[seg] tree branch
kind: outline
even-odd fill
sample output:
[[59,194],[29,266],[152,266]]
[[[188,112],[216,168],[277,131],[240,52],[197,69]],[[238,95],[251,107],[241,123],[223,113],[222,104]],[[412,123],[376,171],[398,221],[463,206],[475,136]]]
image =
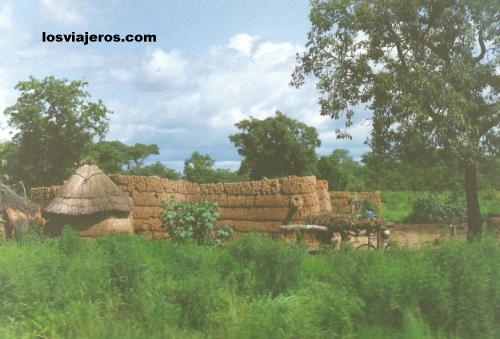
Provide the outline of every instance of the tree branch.
[[486,53],[486,48],[483,37],[483,34],[482,29],[479,33],[478,41],[481,49],[480,53],[477,57],[473,58],[473,63],[475,64],[482,60],[484,57]]

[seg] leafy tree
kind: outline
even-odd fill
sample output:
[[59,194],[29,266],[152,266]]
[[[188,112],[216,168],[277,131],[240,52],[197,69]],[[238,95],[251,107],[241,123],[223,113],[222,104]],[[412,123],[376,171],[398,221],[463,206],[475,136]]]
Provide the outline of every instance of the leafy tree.
[[202,183],[231,182],[246,180],[246,177],[235,172],[225,169],[214,169],[215,161],[208,154],[204,155],[196,151],[184,162],[184,171],[183,171],[185,179],[191,182]]
[[130,170],[126,174],[146,176],[158,176],[163,178],[167,178],[173,180],[180,180],[182,177],[180,173],[173,169],[167,167],[158,161],[150,165],[145,165]]
[[14,87],[21,92],[16,103],[5,110],[9,125],[18,131],[12,138],[18,150],[13,154],[12,165],[12,174],[15,181],[23,179],[27,186],[48,185],[59,183],[69,174],[85,148],[95,138],[103,137],[107,130],[108,124],[107,116],[110,112],[99,99],[95,102],[89,101],[90,94],[84,90],[87,84],[83,81],[72,81],[47,77],[39,81],[31,76],[29,80],[20,82]]
[[416,141],[430,148],[440,148],[455,159],[460,159],[463,163],[469,239],[481,236],[481,222],[477,189],[477,164],[481,154],[499,154],[500,137],[498,92],[499,88],[498,64],[499,8],[496,1],[440,1],[424,0],[420,1],[312,0],[310,16],[312,27],[308,35],[307,49],[298,59],[292,82],[295,86],[302,86],[306,75],[312,75],[318,79],[317,85],[320,95],[321,114],[344,119],[346,129],[338,131],[338,137],[349,137],[348,129],[352,124],[355,105],[366,104],[373,112],[373,128],[370,142],[375,154],[385,151],[398,152]]
[[89,146],[85,152],[85,155],[92,157],[103,170],[108,173],[123,173],[128,171],[132,171],[143,166],[145,159],[151,155],[155,155],[159,154],[158,146],[155,144],[146,145],[146,144],[137,143],[131,146],[125,144],[119,141],[102,141],[89,145]]
[[346,190],[351,191],[360,191],[364,190],[364,185],[362,177],[361,178],[363,168],[359,163],[352,159],[347,149],[337,149],[327,156],[321,156],[318,162],[318,170],[317,177],[328,181],[330,191],[331,190],[335,190],[342,191]]
[[249,173],[250,179],[259,179],[265,177],[276,177],[290,175],[313,175],[316,171],[317,156],[314,150],[321,145],[317,131],[312,127],[289,117],[278,111],[275,116],[260,120],[254,118],[240,121],[235,126],[243,132],[228,137],[238,149],[238,153],[244,157],[240,167],[239,173]]
[[155,144],[148,145],[139,143],[130,146],[118,141],[102,141],[90,145],[84,154],[93,158],[105,173],[116,173],[147,176],[157,176],[177,180],[181,178],[180,173],[165,166],[159,161],[149,165],[144,165],[145,160],[150,156],[159,154],[159,147]]

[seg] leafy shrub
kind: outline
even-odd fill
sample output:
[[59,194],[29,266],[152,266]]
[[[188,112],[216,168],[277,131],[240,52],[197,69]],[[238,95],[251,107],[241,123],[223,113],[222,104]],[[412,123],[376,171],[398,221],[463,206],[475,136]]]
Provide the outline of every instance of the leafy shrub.
[[223,245],[233,236],[234,232],[234,231],[231,227],[226,225],[227,226],[223,226],[212,232],[208,243],[213,246],[219,247]]
[[417,198],[413,206],[412,213],[410,217],[411,221],[419,223],[434,223],[432,222],[443,223],[456,224],[464,222],[466,217],[466,209],[465,202],[455,195],[452,195],[446,199],[438,195],[430,193],[425,193]]
[[204,244],[207,240],[209,235],[213,230],[216,222],[221,213],[218,204],[206,201],[201,202],[181,201],[177,201],[174,197],[170,200],[162,205],[164,210],[161,214],[162,228],[168,232],[172,240],[182,242],[190,240],[195,240],[199,245]]

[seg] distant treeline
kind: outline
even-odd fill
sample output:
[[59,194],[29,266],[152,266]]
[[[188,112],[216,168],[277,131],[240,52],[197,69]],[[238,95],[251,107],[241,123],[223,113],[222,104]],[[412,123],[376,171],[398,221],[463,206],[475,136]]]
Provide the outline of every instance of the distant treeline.
[[[8,124],[16,130],[11,141],[0,143],[0,170],[3,180],[12,185],[23,184],[26,188],[59,184],[69,176],[81,158],[91,156],[105,172],[135,175],[153,175],[173,179],[183,179],[197,183],[238,181],[296,175],[315,175],[319,178],[328,180],[331,190],[363,191],[376,190],[452,190],[463,187],[463,162],[448,151],[431,149],[417,138],[406,141],[404,148],[397,152],[372,151],[363,155],[360,161],[355,161],[346,149],[334,149],[330,155],[319,156],[315,151],[321,144],[317,130],[278,111],[275,115],[262,120],[251,118],[236,123],[239,133],[228,136],[243,159],[238,171],[214,168],[215,160],[209,155],[195,151],[185,160],[182,174],[160,163],[147,161],[150,156],[159,154],[161,149],[155,144],[141,144],[128,145],[118,141],[103,140],[108,132],[108,117],[111,113],[101,101],[89,101],[90,94],[85,91],[86,82],[48,77],[41,80],[32,77],[28,80],[19,82],[16,87],[21,93],[16,103],[5,110]],[[500,189],[500,159],[492,153],[485,153],[478,158],[479,189]]]

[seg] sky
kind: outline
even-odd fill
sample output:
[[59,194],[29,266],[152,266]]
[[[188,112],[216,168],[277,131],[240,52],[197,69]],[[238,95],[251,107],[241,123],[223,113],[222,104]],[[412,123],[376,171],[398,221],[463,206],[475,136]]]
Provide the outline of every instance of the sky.
[[[303,51],[310,25],[308,20],[309,2],[305,0],[265,0],[260,1],[226,0],[139,1],[125,0],[0,0],[0,140],[8,140],[12,135],[2,111],[15,102],[19,93],[14,88],[17,82],[28,79],[30,75],[40,78],[47,76],[88,81],[88,91],[94,100],[101,99],[112,112],[106,140],[119,140],[125,143],[157,143],[161,153],[148,161],[159,161],[172,168],[182,170],[184,160],[197,150],[212,157],[219,168],[238,169],[241,158],[227,136],[238,132],[234,125],[238,121],[252,117],[260,119],[271,116],[278,110],[317,129],[322,143],[318,154],[328,154],[337,148],[347,148],[356,160],[369,149],[364,143],[370,131],[369,111],[360,109],[351,130],[353,140],[337,140],[334,131],[344,123],[320,115],[314,79],[310,79],[299,89],[289,86],[297,52]],[[70,43],[66,42],[54,43],[42,42],[42,32],[49,34],[93,33],[98,34],[157,34],[156,43]]]

